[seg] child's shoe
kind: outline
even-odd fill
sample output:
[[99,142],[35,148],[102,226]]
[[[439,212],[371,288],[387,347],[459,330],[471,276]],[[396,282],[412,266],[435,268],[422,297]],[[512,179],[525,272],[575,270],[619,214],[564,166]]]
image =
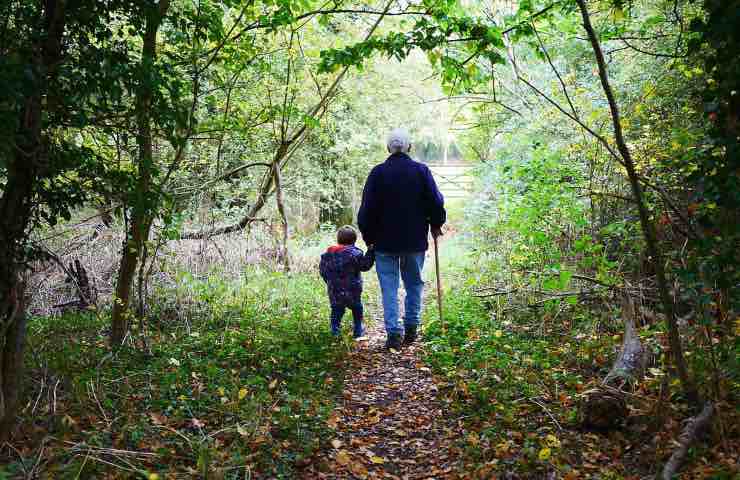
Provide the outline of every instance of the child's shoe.
[[356,340],[357,339],[364,336],[365,332],[361,321],[359,322],[354,322],[353,329],[353,336]]

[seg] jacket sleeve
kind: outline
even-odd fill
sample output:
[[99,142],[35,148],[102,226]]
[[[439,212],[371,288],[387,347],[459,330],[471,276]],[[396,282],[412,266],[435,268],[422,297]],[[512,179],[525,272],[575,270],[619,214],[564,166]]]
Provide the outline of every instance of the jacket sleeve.
[[373,248],[369,248],[367,252],[364,255],[360,249],[358,254],[355,258],[356,263],[359,270],[364,272],[370,270],[374,264],[375,260],[375,253]]
[[376,239],[378,201],[376,184],[378,183],[376,178],[377,174],[374,168],[370,173],[366,181],[363,191],[361,204],[357,216],[358,226],[361,233],[362,237],[366,244],[370,245],[374,244]]
[[446,212],[444,206],[444,198],[438,188],[429,167],[423,166],[423,171],[425,198],[424,198],[427,215],[427,219],[432,227],[441,227],[446,221]]
[[328,270],[327,272],[328,267],[327,262],[328,262],[327,258],[323,255],[322,254],[321,259],[319,265],[319,271],[321,276],[324,281],[328,283]]

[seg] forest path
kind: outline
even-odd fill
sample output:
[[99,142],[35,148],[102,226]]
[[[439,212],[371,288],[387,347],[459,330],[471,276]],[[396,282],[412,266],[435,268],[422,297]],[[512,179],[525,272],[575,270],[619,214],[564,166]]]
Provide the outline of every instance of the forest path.
[[[367,337],[353,345],[340,404],[330,416],[328,424],[336,433],[335,437],[304,471],[303,479],[398,479],[403,480],[460,478],[456,467],[458,452],[455,443],[461,436],[462,429],[448,413],[438,394],[438,388],[429,369],[420,359],[421,345],[417,343],[398,352],[388,351],[383,347],[386,339],[379,299],[366,305]],[[430,281],[426,288],[434,288]]]

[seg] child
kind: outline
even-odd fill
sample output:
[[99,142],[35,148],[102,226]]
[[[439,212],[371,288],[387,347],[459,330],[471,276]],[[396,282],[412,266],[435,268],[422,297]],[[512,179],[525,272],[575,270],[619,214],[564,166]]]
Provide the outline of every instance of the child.
[[331,307],[331,333],[337,337],[340,333],[340,326],[341,320],[347,308],[351,310],[354,322],[353,334],[355,339],[364,336],[363,321],[363,309],[361,297],[362,289],[362,280],[360,272],[369,270],[373,266],[375,257],[373,249],[369,248],[367,254],[355,246],[357,234],[352,226],[343,226],[337,232],[337,245],[329,247],[325,253],[321,255],[320,266],[320,273],[326,283]]

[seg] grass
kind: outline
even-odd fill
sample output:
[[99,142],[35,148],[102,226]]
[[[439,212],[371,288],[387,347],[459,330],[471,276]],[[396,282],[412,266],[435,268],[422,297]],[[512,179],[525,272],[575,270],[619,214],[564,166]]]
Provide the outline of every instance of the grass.
[[170,478],[200,475],[205,478],[242,478],[256,477],[292,478],[296,470],[320,445],[327,432],[324,420],[341,388],[346,348],[329,337],[324,287],[317,275],[304,273],[282,274],[252,267],[241,282],[226,282],[217,272],[199,280],[186,273],[179,274],[176,289],[158,290],[147,329],[151,355],[129,345],[112,353],[105,343],[108,314],[95,312],[33,319],[29,327],[29,369],[34,379],[30,397],[39,400],[27,407],[21,433],[27,444],[3,470],[6,476],[21,475],[40,465],[45,475],[57,478]]

